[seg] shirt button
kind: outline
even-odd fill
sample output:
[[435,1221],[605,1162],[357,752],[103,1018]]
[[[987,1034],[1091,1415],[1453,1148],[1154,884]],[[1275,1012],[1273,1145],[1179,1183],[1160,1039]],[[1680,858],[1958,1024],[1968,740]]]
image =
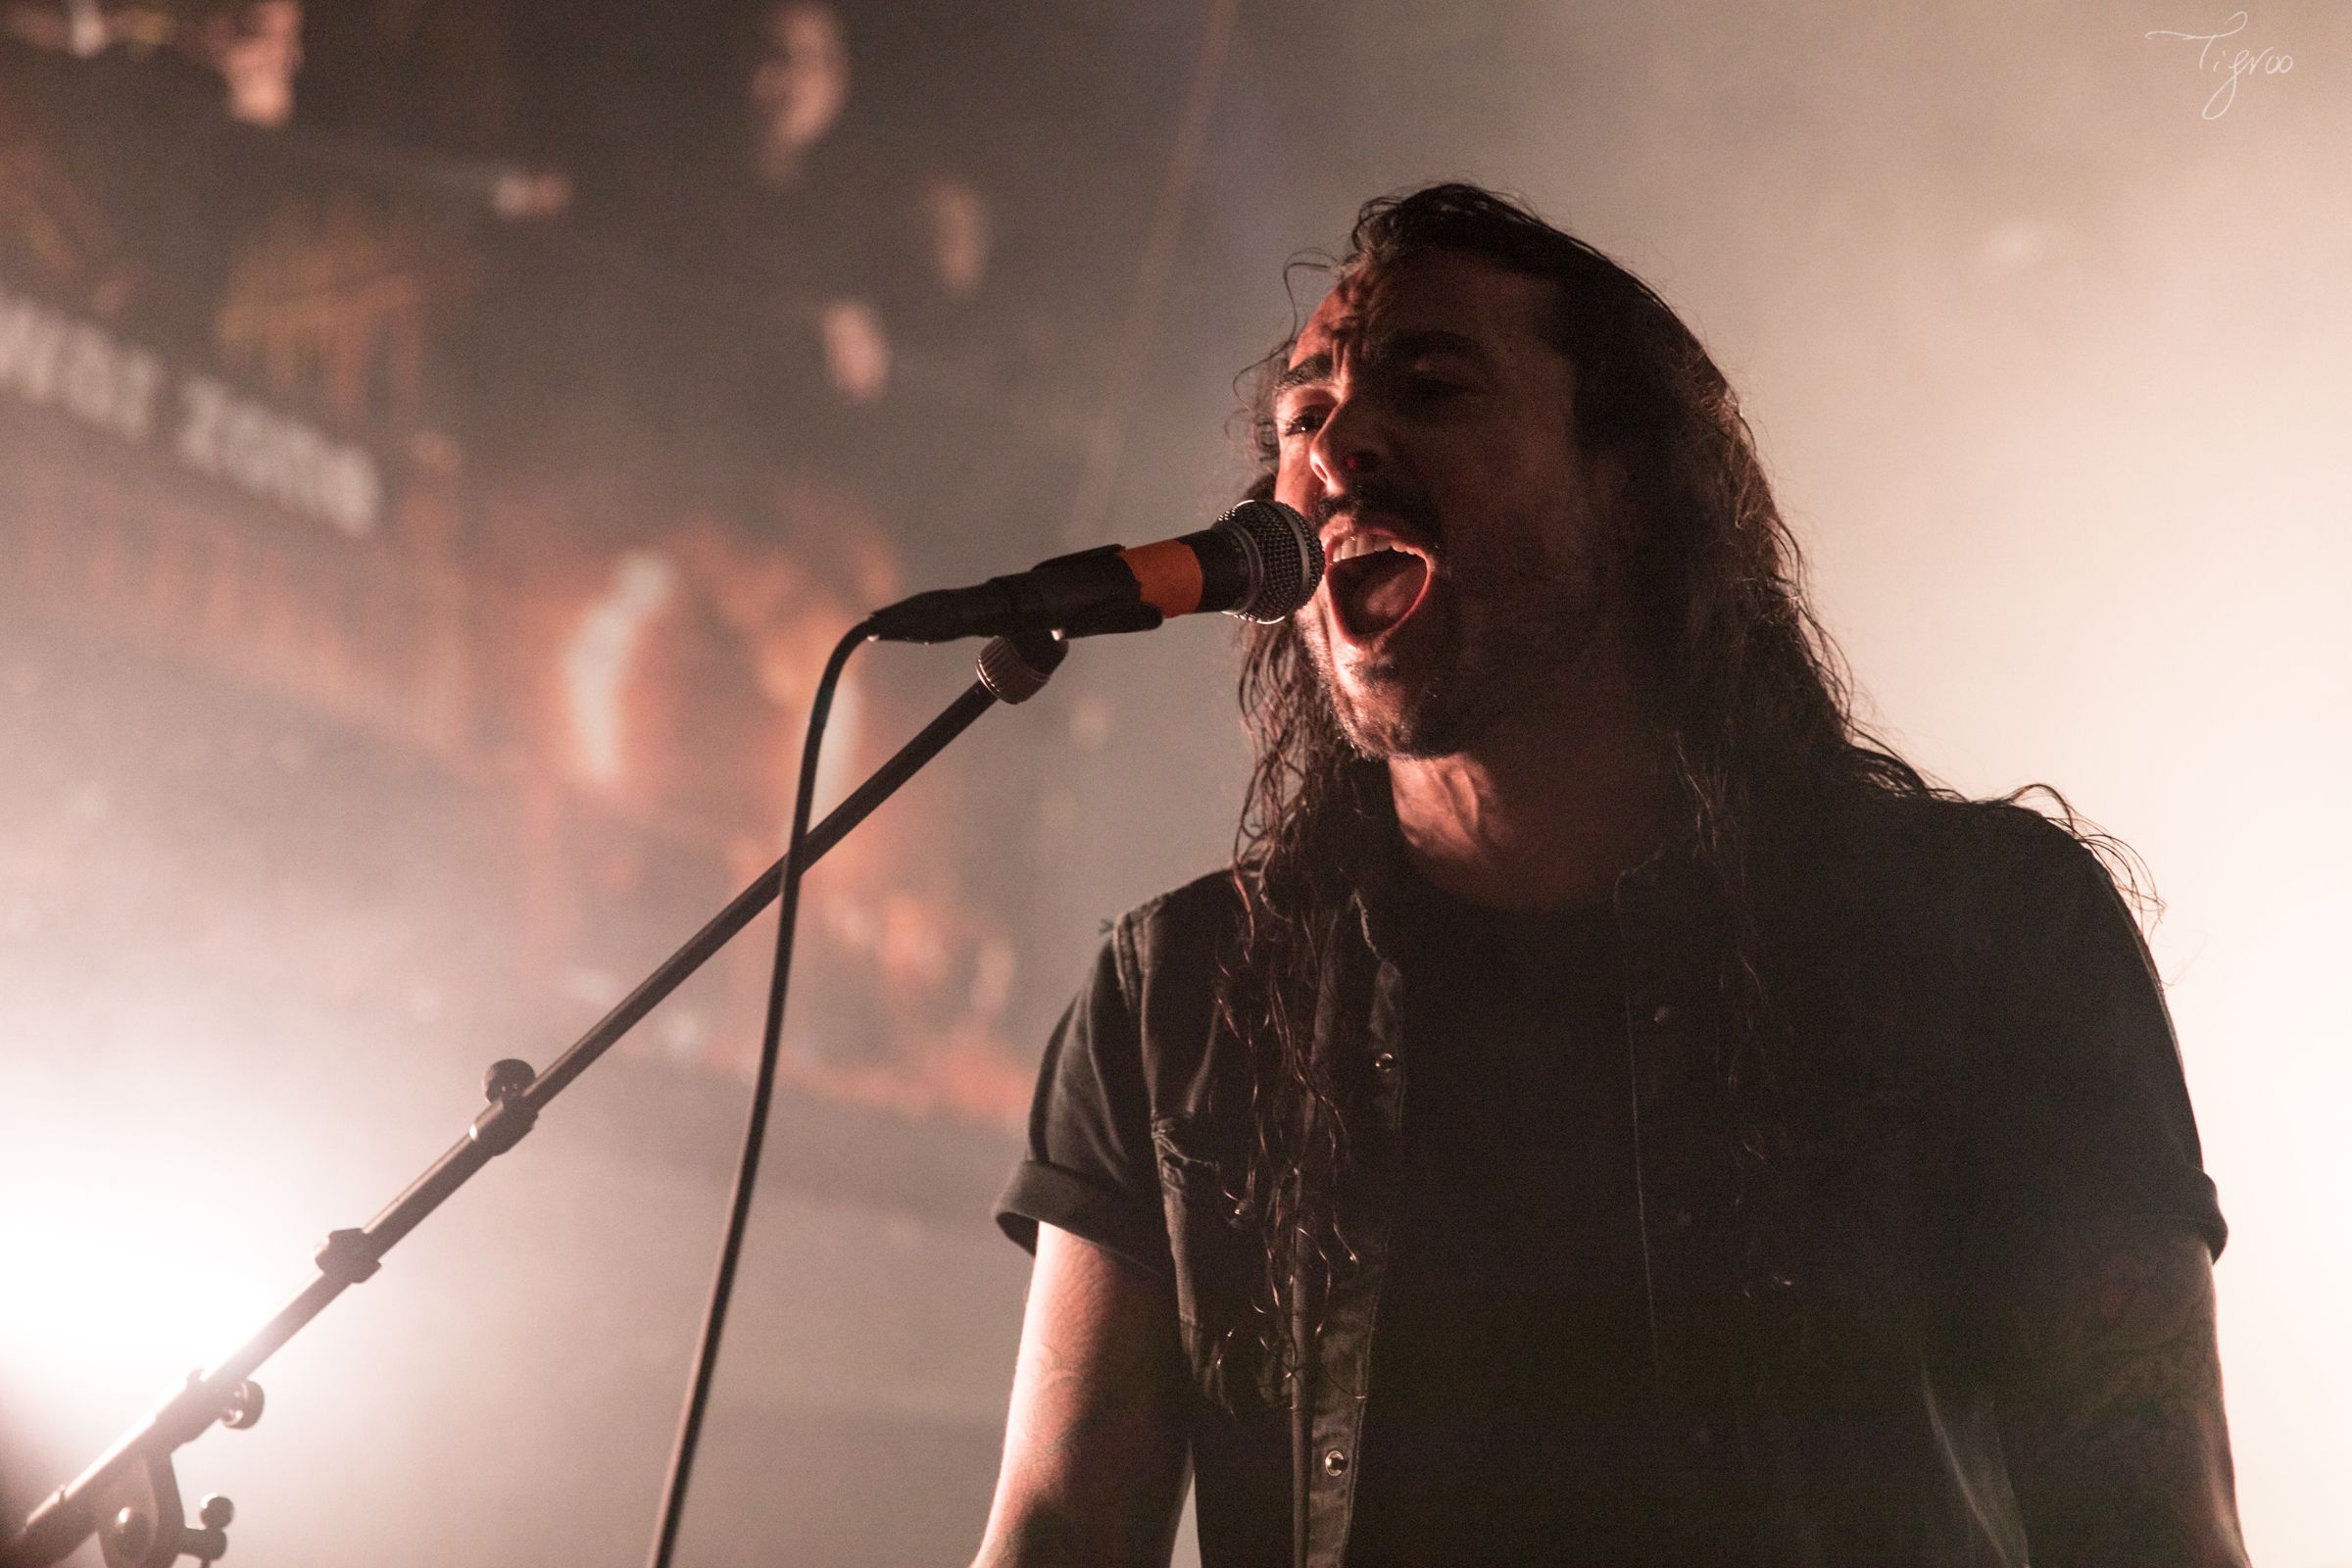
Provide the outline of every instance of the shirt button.
[[1395,1053],[1383,1050],[1372,1058],[1372,1066],[1375,1073],[1385,1078],[1394,1074],[1396,1067],[1396,1058]]
[[1673,1021],[1679,1014],[1679,1009],[1671,1003],[1659,1004],[1652,1011],[1651,1020],[1653,1025],[1662,1027]]
[[1322,1461],[1323,1469],[1327,1475],[1336,1478],[1345,1475],[1348,1467],[1348,1459],[1344,1450],[1337,1448],[1326,1451]]

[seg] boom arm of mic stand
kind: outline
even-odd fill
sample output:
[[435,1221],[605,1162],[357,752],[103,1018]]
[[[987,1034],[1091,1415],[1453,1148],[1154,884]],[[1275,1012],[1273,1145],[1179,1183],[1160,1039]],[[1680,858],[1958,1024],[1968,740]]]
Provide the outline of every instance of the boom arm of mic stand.
[[[238,1428],[258,1420],[262,1396],[249,1377],[345,1290],[376,1273],[381,1257],[490,1160],[519,1143],[543,1108],[760,912],[779,893],[786,861],[778,858],[549,1066],[538,1074],[519,1059],[495,1062],[484,1077],[488,1105],[452,1147],[365,1227],[334,1231],[315,1256],[319,1273],[250,1340],[210,1371],[199,1371],[72,1482],[47,1497],[0,1551],[0,1568],[48,1568],[103,1528],[107,1568],[167,1568],[183,1551],[218,1557],[221,1544],[209,1505],[204,1530],[182,1526],[169,1456],[220,1421]],[[1043,635],[991,642],[979,661],[980,677],[807,834],[803,866],[817,860],[993,705],[1026,701],[1066,658],[1066,642]]]

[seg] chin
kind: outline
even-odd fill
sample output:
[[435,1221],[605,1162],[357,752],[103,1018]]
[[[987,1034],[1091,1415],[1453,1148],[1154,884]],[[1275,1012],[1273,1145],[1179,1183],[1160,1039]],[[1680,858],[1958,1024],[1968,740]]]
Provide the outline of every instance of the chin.
[[1360,757],[1372,760],[1448,756],[1462,750],[1486,716],[1468,696],[1480,683],[1464,678],[1461,655],[1449,639],[1424,636],[1404,642],[1393,641],[1380,653],[1349,646],[1318,615],[1304,626],[1303,644],[1344,737]]
[[1478,714],[1442,679],[1431,679],[1416,689],[1396,680],[1379,680],[1371,690],[1328,687],[1334,711],[1344,735],[1358,755],[1368,760],[1422,759],[1449,756],[1466,749],[1480,727]]

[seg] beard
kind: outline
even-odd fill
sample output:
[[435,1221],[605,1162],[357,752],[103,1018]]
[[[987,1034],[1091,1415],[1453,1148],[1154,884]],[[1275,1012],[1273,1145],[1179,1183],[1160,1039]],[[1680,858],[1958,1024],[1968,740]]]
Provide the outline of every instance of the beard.
[[1548,705],[1599,633],[1606,597],[1601,570],[1587,552],[1561,549],[1530,534],[1510,534],[1450,553],[1435,528],[1434,511],[1416,498],[1364,486],[1356,496],[1365,509],[1391,513],[1418,525],[1433,554],[1430,601],[1415,616],[1435,612],[1436,624],[1405,628],[1420,634],[1408,648],[1392,647],[1376,660],[1353,662],[1344,674],[1335,659],[1328,611],[1320,611],[1299,629],[1306,652],[1344,738],[1361,759],[1448,757],[1470,749],[1501,722]]

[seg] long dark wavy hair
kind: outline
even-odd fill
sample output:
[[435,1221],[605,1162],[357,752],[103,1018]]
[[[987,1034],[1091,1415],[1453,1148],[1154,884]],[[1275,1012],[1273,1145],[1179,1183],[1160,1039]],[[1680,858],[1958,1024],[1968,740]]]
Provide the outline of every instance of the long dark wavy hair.
[[[1920,797],[1943,793],[1856,723],[1852,689],[1839,658],[1804,601],[1798,547],[1780,513],[1734,393],[1699,340],[1656,292],[1597,249],[1548,225],[1520,204],[1477,187],[1450,182],[1376,200],[1361,209],[1336,272],[1342,277],[1433,252],[1465,255],[1553,284],[1549,335],[1575,368],[1574,431],[1584,453],[1621,460],[1637,523],[1619,580],[1650,719],[1664,742],[1689,837],[1720,896],[1728,937],[1721,986],[1735,1021],[1718,1063],[1736,1102],[1768,1093],[1772,1003],[1761,974],[1750,883],[1763,833],[1824,796]],[[1242,950],[1220,978],[1221,1018],[1249,1047],[1252,1069],[1250,1147],[1235,1202],[1264,1245],[1249,1321],[1227,1328],[1287,1372],[1299,1348],[1298,1327],[1323,1285],[1355,1261],[1346,1214],[1348,1127],[1346,1053],[1314,1053],[1315,1007],[1324,973],[1361,946],[1341,940],[1355,875],[1390,821],[1386,772],[1348,745],[1294,621],[1250,631],[1239,691],[1256,753],[1232,866],[1245,913]],[[1275,451],[1270,386],[1291,348],[1286,342],[1262,366],[1250,410],[1262,471],[1252,493],[1270,494]],[[1759,1111],[1738,1158],[1769,1158]]]

